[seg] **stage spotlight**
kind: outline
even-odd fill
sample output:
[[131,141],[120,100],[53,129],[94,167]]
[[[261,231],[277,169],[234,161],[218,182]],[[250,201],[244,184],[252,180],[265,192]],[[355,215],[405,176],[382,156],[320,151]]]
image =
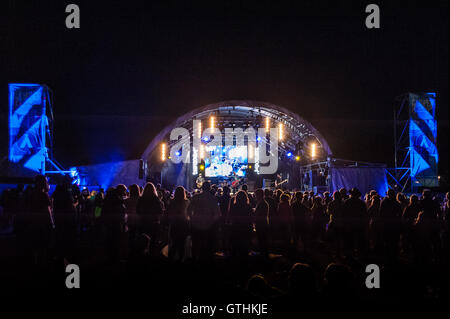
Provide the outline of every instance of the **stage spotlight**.
[[182,152],[179,151],[175,152],[176,157],[177,156],[180,156],[182,154],[180,153]]
[[208,142],[209,141],[209,137],[206,136],[201,139],[205,142]]
[[214,116],[211,116],[210,119],[210,128],[214,128],[215,124],[215,120]]
[[283,124],[281,123],[279,123],[279,140],[282,140],[283,138]]
[[269,133],[270,129],[270,118],[268,117],[266,117],[265,122],[266,126],[265,124],[266,128],[266,133]]
[[167,144],[163,143],[161,145],[161,160],[164,161],[166,160],[166,145]]
[[287,157],[291,157],[292,156],[292,152],[288,152],[287,155]]
[[202,163],[199,167],[201,171],[202,170],[203,171],[205,167]]
[[295,158],[296,161],[300,161],[300,156],[297,155]]
[[260,136],[258,136],[256,140],[259,142],[262,140]]
[[314,159],[315,159],[316,155],[316,145],[314,142],[311,146],[311,158]]

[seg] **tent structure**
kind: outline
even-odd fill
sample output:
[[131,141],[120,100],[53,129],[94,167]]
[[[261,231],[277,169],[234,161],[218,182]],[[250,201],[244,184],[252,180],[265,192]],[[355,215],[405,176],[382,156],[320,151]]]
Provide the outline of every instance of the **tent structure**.
[[[81,180],[81,184],[96,185],[106,188],[121,183],[126,185],[135,184],[143,185],[147,181],[161,183],[168,188],[172,188],[177,185],[182,185],[191,190],[195,185],[195,178],[198,173],[193,162],[176,164],[169,160],[161,160],[161,145],[165,144],[168,150],[177,143],[178,139],[171,139],[170,135],[173,129],[178,128],[186,129],[192,137],[194,128],[193,121],[197,120],[207,126],[210,118],[214,117],[216,126],[221,130],[229,128],[243,128],[252,127],[257,130],[269,123],[271,127],[283,126],[283,139],[278,143],[279,173],[289,178],[288,188],[305,190],[330,191],[343,187],[360,187],[362,192],[369,188],[378,189],[382,191],[386,188],[385,166],[367,163],[353,167],[333,159],[333,154],[327,142],[317,129],[297,114],[283,107],[271,103],[255,101],[232,100],[206,105],[195,109],[177,118],[150,141],[140,159],[127,161],[84,166],[78,167]],[[263,187],[263,177],[253,173],[253,178],[256,182],[255,187]],[[315,178],[323,169],[326,174],[326,178]],[[311,144],[315,145],[314,156],[310,149]],[[311,175],[307,182],[304,178],[306,173]],[[190,153],[191,159],[194,154]]]

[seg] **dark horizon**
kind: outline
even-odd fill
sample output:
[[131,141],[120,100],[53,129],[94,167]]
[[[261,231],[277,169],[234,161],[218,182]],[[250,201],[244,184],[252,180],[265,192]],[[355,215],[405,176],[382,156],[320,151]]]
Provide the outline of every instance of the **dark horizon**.
[[54,157],[65,166],[138,158],[155,135],[179,116],[200,106],[225,100],[254,100],[270,102],[287,108],[297,113],[322,133],[337,158],[393,164],[393,110],[397,96],[409,92],[437,92],[438,145],[440,160],[439,173],[448,176],[448,2],[440,1],[425,4],[377,2],[381,10],[381,30],[367,30],[364,25],[366,2],[350,5],[346,2],[329,3],[309,1],[295,6],[279,6],[266,2],[253,6],[218,4],[187,6],[174,3],[164,4],[95,4],[84,1],[76,1],[81,11],[81,30],[69,30],[64,27],[66,2],[49,1],[45,4],[36,1],[29,4],[9,3],[1,13],[0,30],[2,58],[0,80],[0,94],[2,136],[1,149],[7,154],[7,136],[8,83],[21,82],[47,84],[54,93],[55,132]]

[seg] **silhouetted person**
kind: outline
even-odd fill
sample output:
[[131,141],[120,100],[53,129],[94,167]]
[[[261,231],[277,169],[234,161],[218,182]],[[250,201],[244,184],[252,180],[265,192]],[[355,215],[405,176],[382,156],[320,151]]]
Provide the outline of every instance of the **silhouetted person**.
[[385,255],[391,261],[397,257],[398,249],[398,244],[400,235],[401,227],[401,218],[402,214],[401,207],[397,200],[396,201],[395,190],[389,189],[387,193],[387,197],[382,200],[380,207],[380,225],[382,245],[384,246]]
[[129,197],[125,199],[125,204],[127,219],[128,232],[129,232],[131,241],[137,233],[138,221],[137,208],[137,204],[141,195],[139,186],[136,184],[134,184],[129,187]]
[[415,222],[418,217],[420,210],[419,200],[417,195],[411,195],[409,204],[404,210],[402,216],[402,245],[405,252],[410,252],[413,246],[414,234]]
[[402,212],[406,209],[405,208],[409,205],[409,202],[407,198],[403,193],[399,192],[396,196],[397,202],[400,204]]
[[325,298],[330,301],[335,301],[339,303],[345,301],[350,303],[354,296],[352,286],[352,280],[353,276],[351,270],[347,266],[334,263],[330,263],[327,267],[324,273],[324,289],[323,293]]
[[315,298],[317,293],[316,289],[316,285],[315,274],[312,268],[308,264],[300,263],[295,263],[292,267],[289,273],[289,295],[297,300],[297,301],[302,302],[306,300],[310,300]]
[[380,235],[382,225],[380,222],[380,210],[381,200],[379,194],[372,194],[371,197],[371,201],[368,208],[368,216],[369,222],[368,235],[369,241],[371,241],[375,249],[379,252],[380,250],[379,248],[381,240]]
[[311,210],[311,225],[312,239],[315,243],[324,239],[325,226],[328,220],[328,219],[325,213],[325,208],[322,204],[322,200],[319,196],[315,196],[313,200],[313,204]]
[[72,193],[67,184],[58,184],[56,187],[52,195],[53,203],[53,211],[56,234],[56,246],[57,252],[60,257],[64,257],[71,261],[75,253],[76,244],[78,233],[78,221],[76,207],[75,209]]
[[230,191],[231,191],[229,187],[224,185],[222,195],[220,196],[218,200],[222,219],[223,218],[225,218],[228,212],[228,211],[230,204],[230,198],[231,200]]
[[273,191],[269,189],[266,188],[264,191],[264,198],[267,203],[268,203],[269,207],[269,225],[270,231],[272,234],[275,230],[274,226],[274,222],[277,217],[277,204],[274,198],[273,197]]
[[327,209],[327,215],[329,216],[328,227],[328,232],[332,241],[334,244],[337,254],[341,255],[343,251],[343,239],[344,241],[343,235],[344,227],[343,214],[344,216],[343,207],[344,203],[343,202],[341,193],[338,191],[333,192],[333,200],[328,204]]
[[343,207],[343,228],[345,244],[345,248],[349,254],[352,254],[356,248],[360,254],[365,254],[366,250],[368,221],[367,216],[367,211],[365,203],[361,199],[361,192],[356,188],[352,188],[350,191],[350,198],[345,201]]
[[179,261],[183,261],[185,250],[185,241],[189,231],[188,219],[187,212],[188,203],[185,190],[182,186],[178,186],[175,190],[174,196],[168,207],[167,211],[167,215],[169,224],[169,239],[170,243],[169,248],[169,259],[173,261],[178,253]]
[[120,255],[119,256],[121,238],[124,227],[126,216],[124,202],[121,196],[121,191],[116,188],[111,188],[107,190],[104,201],[100,221],[106,241],[108,259],[113,262],[118,262]]
[[230,238],[232,251],[232,255],[240,258],[244,258],[248,255],[250,243],[250,237],[252,229],[252,211],[246,191],[240,191],[235,195],[234,201],[231,205],[228,217],[230,225]]
[[283,193],[280,197],[280,201],[278,205],[277,215],[279,224],[277,229],[279,237],[281,238],[285,248],[290,245],[290,241],[292,233],[292,229],[293,217],[292,210],[290,204],[290,195],[287,193]]
[[421,225],[423,229],[423,234],[426,238],[426,239],[430,244],[430,249],[432,252],[432,257],[436,258],[440,256],[440,243],[439,232],[438,217],[440,212],[440,208],[438,203],[433,199],[431,191],[429,189],[425,189],[422,193],[422,198],[419,203],[422,214],[421,219]]
[[254,214],[255,226],[260,251],[263,256],[268,256],[268,247],[269,225],[269,206],[264,197],[264,191],[261,189],[257,189],[255,192],[256,205]]
[[31,254],[35,264],[46,262],[47,251],[50,244],[51,234],[54,228],[54,223],[52,209],[52,204],[48,192],[50,188],[45,176],[41,175],[37,175],[34,180],[34,187],[30,189],[25,199],[29,203],[23,213],[17,215],[17,223],[16,227],[18,239],[27,251],[27,255]]
[[158,248],[160,236],[160,226],[161,218],[163,214],[163,204],[158,196],[158,194],[154,185],[154,184],[149,182],[145,185],[144,190],[142,195],[139,199],[137,203],[136,210],[139,220],[139,232],[144,233],[148,235],[152,238],[151,245],[151,252],[152,254],[156,253],[156,248]]
[[298,243],[300,239],[306,249],[307,240],[307,233],[309,225],[308,221],[309,215],[309,210],[303,203],[303,196],[302,192],[296,192],[294,199],[291,205],[294,222],[293,224],[294,232],[295,244],[299,244]]
[[259,275],[255,275],[251,276],[247,282],[246,287],[247,291],[253,296],[257,297],[263,300],[271,300],[272,298],[280,295],[280,292],[275,288],[271,286],[261,274],[257,274]]
[[210,192],[210,183],[205,181],[202,185],[202,192],[193,196],[188,207],[188,216],[190,216],[191,221],[192,245],[193,255],[194,259],[203,261],[212,259],[214,251],[214,228],[220,216],[220,210],[216,198]]

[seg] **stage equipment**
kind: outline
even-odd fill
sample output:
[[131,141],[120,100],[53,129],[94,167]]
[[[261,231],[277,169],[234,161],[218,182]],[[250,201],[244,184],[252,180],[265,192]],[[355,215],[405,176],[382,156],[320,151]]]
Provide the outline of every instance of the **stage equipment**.
[[166,145],[167,144],[163,143],[161,145],[161,161],[165,161],[166,159]]
[[[27,172],[31,172],[43,174],[72,174],[70,170],[63,170],[52,156],[53,140],[53,116],[51,91],[46,85],[36,84],[12,83],[9,86],[9,162],[17,164],[24,169],[23,175]],[[53,170],[46,170],[50,168]]]
[[395,156],[394,160],[395,164],[394,169],[388,170],[391,185],[401,191],[415,192],[424,187],[439,187],[438,168],[437,129],[437,122],[435,118],[436,104],[436,93],[407,93],[397,99],[401,102],[394,108],[394,120]]

